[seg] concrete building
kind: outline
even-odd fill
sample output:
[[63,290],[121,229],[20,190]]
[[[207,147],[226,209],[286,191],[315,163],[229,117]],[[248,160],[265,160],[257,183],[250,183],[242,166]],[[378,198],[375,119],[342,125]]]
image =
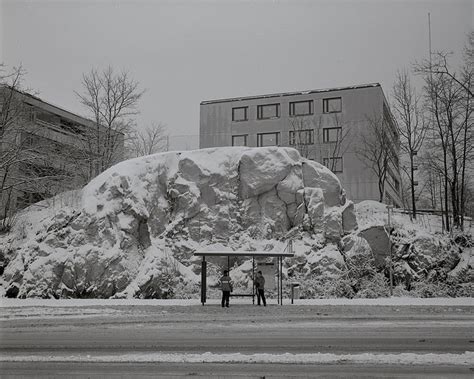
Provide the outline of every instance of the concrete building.
[[371,137],[374,123],[383,122],[384,132],[390,140],[390,159],[384,191],[385,202],[400,206],[399,139],[389,107],[380,84],[376,83],[356,86],[299,92],[283,93],[205,101],[200,103],[200,148],[243,145],[252,147],[267,146],[288,146],[297,148],[303,156],[317,161],[332,169],[340,179],[347,193],[347,197],[356,202],[364,200],[379,200],[378,177],[370,168],[370,161],[362,157],[360,152],[364,145],[364,140]]
[[[89,180],[99,173],[100,149],[95,141],[98,133],[105,135],[105,127],[97,128],[94,122],[45,101],[35,96],[3,86],[0,90],[0,108],[3,117],[0,133],[0,151],[1,155],[0,170],[1,186],[0,207],[0,218],[14,214],[15,210],[23,208],[31,204],[48,198],[61,192],[82,187]],[[122,160],[124,139],[121,133],[112,133],[113,138],[117,138],[117,149],[114,159],[115,163]],[[7,115],[11,115],[9,121],[5,122]]]

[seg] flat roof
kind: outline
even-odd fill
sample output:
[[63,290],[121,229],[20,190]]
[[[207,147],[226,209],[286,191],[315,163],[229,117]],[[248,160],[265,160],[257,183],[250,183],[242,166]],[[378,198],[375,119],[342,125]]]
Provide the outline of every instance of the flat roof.
[[[24,101],[25,102],[31,105],[39,107],[47,111],[54,113],[59,116],[66,117],[78,123],[82,123],[82,125],[92,126],[96,123],[92,120],[67,110],[50,102],[44,100],[37,96],[27,92],[16,89],[12,89],[16,92],[22,96]],[[12,87],[6,86],[6,87],[10,88]]]
[[193,254],[196,256],[215,256],[213,257],[220,256],[242,256],[263,257],[294,257],[294,253],[282,252],[260,251],[197,251]]
[[321,89],[309,90],[305,91],[289,92],[270,94],[251,96],[211,100],[202,101],[200,104],[203,105],[208,104],[228,102],[250,100],[259,99],[280,97],[311,94],[315,93],[319,93],[337,91],[357,89],[367,88],[372,87],[381,87],[380,83],[368,83],[370,84],[365,84],[349,86]]

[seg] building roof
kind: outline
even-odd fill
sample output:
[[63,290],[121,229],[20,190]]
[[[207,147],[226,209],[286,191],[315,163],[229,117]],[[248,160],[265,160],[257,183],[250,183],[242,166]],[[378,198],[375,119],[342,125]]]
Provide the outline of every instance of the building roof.
[[22,96],[24,102],[35,106],[56,114],[63,117],[68,118],[80,124],[91,126],[95,125],[95,122],[89,119],[76,114],[49,102],[45,101],[37,96],[31,94],[27,92],[21,91],[17,89],[13,89]]
[[347,90],[360,89],[372,87],[381,87],[380,83],[368,83],[370,84],[365,84],[349,86],[321,89],[309,90],[305,91],[293,92],[288,92],[271,94],[251,96],[241,97],[210,100],[203,101],[200,103],[201,105],[217,103],[230,102],[238,101],[259,99],[280,97],[300,95],[304,95],[316,93],[322,93],[327,92]]

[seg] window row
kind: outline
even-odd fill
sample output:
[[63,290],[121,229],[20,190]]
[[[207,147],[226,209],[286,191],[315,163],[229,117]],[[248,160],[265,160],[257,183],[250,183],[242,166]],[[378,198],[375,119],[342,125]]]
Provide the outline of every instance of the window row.
[[[274,132],[270,133],[261,133],[257,134],[257,147],[279,146],[281,141],[280,140],[280,132]],[[343,157],[329,157],[322,159],[322,164],[328,168],[335,173],[343,172]],[[248,142],[247,139],[248,135],[233,135],[232,138],[232,146],[247,146]],[[304,137],[308,141],[314,141],[314,130],[307,130],[305,131],[300,131],[300,133],[305,132]],[[290,145],[295,145],[294,140],[296,133],[290,130]],[[293,143],[291,142],[293,137]]]
[[[306,129],[308,130],[289,131],[289,146],[300,145],[310,145],[315,143],[314,136],[314,129]],[[279,137],[280,132],[273,132],[269,133],[263,133],[257,134],[257,146],[267,146],[278,145]],[[323,128],[323,143],[340,142],[341,138],[342,128],[338,127],[334,128]],[[247,146],[247,135],[234,135],[232,138],[232,146]],[[259,144],[259,138],[263,138],[260,142],[263,144]],[[265,144],[268,138],[269,145]]]
[[[314,100],[308,100],[304,101],[289,102],[289,116],[305,116],[314,114]],[[273,104],[257,105],[257,119],[260,120],[278,118],[281,116],[280,103],[275,103]],[[342,111],[342,97],[331,98],[323,99],[323,113],[337,113]],[[232,121],[237,122],[244,121],[248,121],[248,106],[236,107],[232,108]]]
[[[314,129],[305,129],[307,130],[289,131],[289,146],[310,145],[315,144],[314,133]],[[332,128],[323,128],[322,139],[323,137],[323,143],[328,143],[341,142],[342,138],[342,127],[334,127]],[[271,146],[279,144],[279,136],[280,132],[273,132],[269,133],[263,133],[257,134],[257,146]],[[234,135],[232,138],[232,146],[247,146],[247,135]]]

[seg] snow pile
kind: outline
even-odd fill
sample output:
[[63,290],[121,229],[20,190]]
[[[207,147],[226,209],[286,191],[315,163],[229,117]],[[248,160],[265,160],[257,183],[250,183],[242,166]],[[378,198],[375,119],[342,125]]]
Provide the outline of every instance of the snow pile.
[[[347,201],[337,177],[323,165],[302,158],[294,148],[267,148],[218,148],[187,152],[170,152],[125,161],[107,170],[74,195],[72,201],[65,201],[64,196],[38,205],[46,207],[38,211],[38,206],[30,207],[21,213],[11,233],[0,238],[0,250],[8,263],[3,274],[6,285],[6,295],[10,297],[87,297],[106,298],[113,297],[171,298],[177,293],[194,293],[199,282],[199,261],[194,260],[193,253],[197,248],[205,249],[218,243],[231,250],[284,250],[284,237],[292,228],[306,232],[305,253],[299,252],[298,264],[307,274],[317,271],[335,275],[344,270],[344,260],[337,247],[342,237],[357,228],[353,204]],[[221,269],[216,261],[214,279]],[[322,246],[326,249],[316,253]]]
[[[389,228],[386,206],[372,200],[355,205],[348,201],[337,177],[324,166],[303,158],[293,148],[271,148],[225,147],[186,152],[172,152],[142,157],[123,162],[102,173],[80,191],[71,192],[32,206],[20,213],[11,234],[0,236],[0,266],[6,297],[79,298],[178,298],[199,296],[201,261],[192,254],[197,250],[283,251],[289,239],[293,240],[294,257],[285,259],[283,270],[286,292],[289,282],[299,282],[301,293],[305,298],[334,297],[377,297],[389,295],[388,276],[390,245],[393,253],[396,294],[404,296],[473,296],[473,250],[469,238],[453,238],[432,231],[428,219],[422,225],[411,222],[406,214],[394,211]],[[237,290],[252,291],[252,265],[245,256],[231,259],[231,276]],[[227,258],[213,258],[208,261],[208,285],[210,298],[218,294],[217,280],[228,263]],[[267,290],[271,298],[272,288],[270,284]]]
[[474,296],[474,252],[471,231],[456,235],[442,234],[440,224],[440,218],[434,215],[418,215],[418,220],[413,220],[407,215],[396,209],[392,213],[389,225],[387,206],[373,201],[365,201],[356,205],[356,214],[359,226],[358,235],[367,241],[374,255],[377,265],[388,268],[391,249],[394,268],[394,282],[404,288],[400,295],[409,294],[404,291],[411,291],[416,296],[426,297],[437,296]]

